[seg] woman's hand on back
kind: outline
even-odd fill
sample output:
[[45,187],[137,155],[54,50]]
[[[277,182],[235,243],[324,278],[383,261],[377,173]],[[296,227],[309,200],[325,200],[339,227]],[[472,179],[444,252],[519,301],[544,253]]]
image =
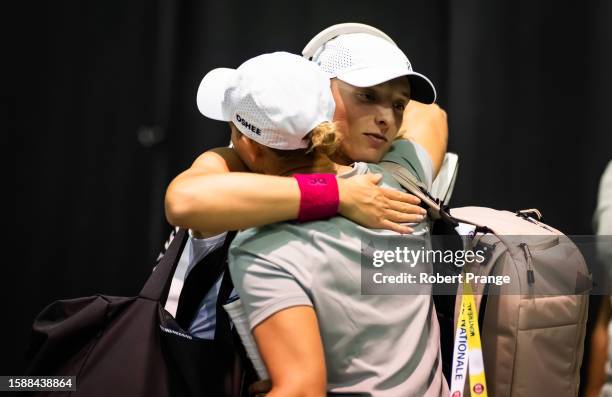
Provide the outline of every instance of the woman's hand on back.
[[393,189],[381,187],[376,184],[382,179],[382,174],[365,174],[344,179],[338,178],[338,185],[340,198],[339,213],[343,216],[365,227],[375,229],[386,229],[405,234],[413,233],[413,228],[400,223],[419,223],[425,218],[426,210],[419,206],[420,199],[413,195]]

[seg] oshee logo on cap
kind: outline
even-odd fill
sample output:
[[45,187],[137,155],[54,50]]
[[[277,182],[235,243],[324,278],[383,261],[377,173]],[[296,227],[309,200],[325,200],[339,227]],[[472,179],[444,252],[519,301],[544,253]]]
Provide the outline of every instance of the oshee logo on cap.
[[236,114],[236,120],[240,123],[245,127],[258,135],[261,135],[261,131],[260,128],[257,127],[250,123],[244,119],[238,114]]

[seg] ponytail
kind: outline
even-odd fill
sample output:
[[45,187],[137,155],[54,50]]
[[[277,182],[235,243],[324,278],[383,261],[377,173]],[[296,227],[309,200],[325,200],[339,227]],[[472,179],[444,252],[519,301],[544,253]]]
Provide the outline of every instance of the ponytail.
[[314,160],[320,156],[330,157],[338,148],[340,143],[340,133],[335,123],[331,122],[323,122],[311,130],[303,139],[308,142],[308,147],[305,149],[287,150],[268,148],[280,158],[286,160],[290,160],[299,158],[308,157]]
[[309,145],[306,153],[317,152],[325,155],[329,157],[338,149],[340,140],[340,135],[335,123],[331,122],[323,122],[314,128],[304,139],[309,139]]

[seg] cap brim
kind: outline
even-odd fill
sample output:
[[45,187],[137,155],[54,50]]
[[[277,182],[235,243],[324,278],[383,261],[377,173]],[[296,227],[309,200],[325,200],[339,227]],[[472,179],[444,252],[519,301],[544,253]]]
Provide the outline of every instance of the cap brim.
[[432,82],[425,76],[419,73],[413,71],[409,71],[405,68],[381,67],[376,68],[366,68],[344,72],[337,75],[337,78],[349,84],[359,87],[369,87],[383,83],[399,77],[405,76],[409,78],[411,91],[410,94],[411,99],[427,104],[435,103],[436,98],[436,91]]
[[221,121],[229,121],[229,115],[225,114],[223,107],[224,96],[230,81],[236,73],[235,69],[225,68],[217,68],[207,73],[202,80],[197,91],[197,106],[199,111],[205,116],[209,118]]

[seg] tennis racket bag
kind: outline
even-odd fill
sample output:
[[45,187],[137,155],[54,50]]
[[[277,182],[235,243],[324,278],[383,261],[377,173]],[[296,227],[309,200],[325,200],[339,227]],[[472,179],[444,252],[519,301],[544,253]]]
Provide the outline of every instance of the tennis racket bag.
[[[541,213],[535,210],[512,212],[480,207],[468,207],[448,209],[430,196],[425,186],[408,171],[396,164],[386,162],[385,166],[406,190],[419,197],[427,208],[431,218],[455,228],[461,224],[474,227],[463,237],[464,249],[483,252],[484,261],[465,264],[465,274],[470,273],[475,277],[492,276],[491,280],[506,276],[510,283],[481,282],[472,284],[480,329],[483,361],[489,397],[533,397],[547,395],[574,397],[578,395],[581,363],[583,355],[591,275],[579,248],[563,233],[541,222]],[[459,285],[454,303],[452,336],[456,330],[462,298],[462,286]],[[467,384],[464,393],[453,397],[470,396]],[[448,360],[452,356],[442,354]],[[450,327],[449,323],[440,326]],[[471,396],[479,395],[472,391]]]

